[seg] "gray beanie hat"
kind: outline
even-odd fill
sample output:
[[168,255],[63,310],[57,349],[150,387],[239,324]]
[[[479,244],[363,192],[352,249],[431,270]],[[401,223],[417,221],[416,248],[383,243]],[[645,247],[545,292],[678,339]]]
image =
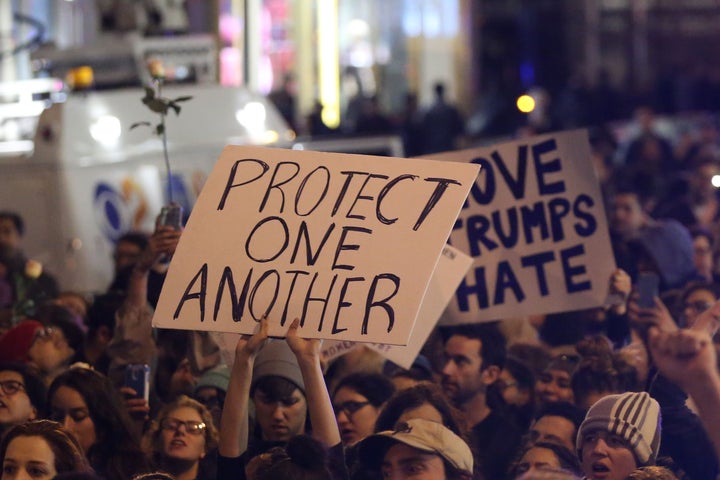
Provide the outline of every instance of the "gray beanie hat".
[[276,376],[281,377],[295,384],[304,394],[305,388],[301,372],[294,354],[287,343],[283,340],[279,340],[269,339],[258,354],[254,362],[251,386],[251,393],[258,381],[262,378],[270,376]]
[[641,466],[653,464],[656,460],[660,444],[661,432],[661,416],[658,402],[649,396],[648,392],[627,392],[625,393],[605,396],[592,405],[578,431],[576,442],[576,447],[580,456],[584,437],[592,432],[603,431],[618,435],[627,441]]
[[213,387],[226,393],[228,387],[230,375],[230,369],[225,365],[220,365],[207,371],[200,377],[196,385],[195,390],[196,394],[199,389],[206,387]]

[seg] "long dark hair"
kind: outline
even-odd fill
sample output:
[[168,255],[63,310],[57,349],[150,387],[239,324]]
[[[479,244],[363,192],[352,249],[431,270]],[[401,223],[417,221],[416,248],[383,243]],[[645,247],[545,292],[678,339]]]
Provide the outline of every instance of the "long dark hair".
[[109,480],[125,480],[137,473],[151,471],[150,463],[141,450],[138,437],[133,432],[131,421],[122,403],[118,392],[107,377],[95,371],[84,368],[72,368],[54,379],[47,394],[51,404],[54,394],[62,385],[78,392],[86,403],[95,428],[96,442],[88,449],[87,456],[90,463],[97,472]]

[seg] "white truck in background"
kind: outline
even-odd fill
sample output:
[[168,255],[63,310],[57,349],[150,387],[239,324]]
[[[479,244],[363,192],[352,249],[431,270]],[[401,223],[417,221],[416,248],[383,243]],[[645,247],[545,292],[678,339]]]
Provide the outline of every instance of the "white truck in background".
[[[160,119],[140,101],[144,94],[142,87],[65,94],[59,80],[45,79],[0,84],[0,210],[16,211],[25,219],[26,229],[23,248],[28,257],[41,261],[49,272],[56,276],[62,288],[86,293],[104,291],[111,281],[113,244],[121,234],[131,230],[152,231],[155,217],[167,200],[167,183],[161,140],[148,128],[128,129],[135,122],[148,121],[155,125]],[[166,119],[169,155],[173,174],[170,181],[174,199],[189,211],[223,147],[228,144],[289,145],[293,134],[277,111],[266,99],[243,88],[230,88],[212,84],[165,86],[162,95],[171,98],[188,95],[194,98],[183,103],[180,116],[170,112]]]

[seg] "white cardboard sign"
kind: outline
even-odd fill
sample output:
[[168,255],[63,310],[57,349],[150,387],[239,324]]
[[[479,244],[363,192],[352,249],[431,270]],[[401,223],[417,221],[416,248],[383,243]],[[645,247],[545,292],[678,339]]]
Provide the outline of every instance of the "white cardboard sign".
[[478,173],[478,165],[418,159],[408,159],[249,147],[229,146],[224,149],[196,203],[172,261],[153,320],[155,327],[252,333],[263,314],[270,318],[270,336],[284,336],[292,319],[300,317],[302,337],[406,344],[434,268],[458,213]]
[[594,171],[587,131],[578,130],[538,136],[490,147],[438,154],[431,157],[454,162],[468,162],[480,165],[481,171],[449,238],[451,244],[474,258],[474,264],[458,288],[441,320],[440,324],[473,323],[527,315],[586,309],[603,305],[607,295],[610,276],[615,267],[601,191]]

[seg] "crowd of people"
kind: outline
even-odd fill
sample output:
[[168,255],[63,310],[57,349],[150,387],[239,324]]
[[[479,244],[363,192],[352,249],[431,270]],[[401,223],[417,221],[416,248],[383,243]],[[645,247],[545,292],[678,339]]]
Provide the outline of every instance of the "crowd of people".
[[[26,478],[143,479],[475,479],[676,479],[709,480],[720,478],[720,372],[716,332],[720,324],[720,197],[714,183],[720,178],[720,143],[711,118],[677,138],[666,138],[656,130],[651,109],[637,110],[638,134],[628,142],[617,142],[607,130],[592,130],[591,141],[604,194],[616,268],[608,282],[608,306],[578,311],[435,328],[410,369],[401,368],[361,345],[329,363],[322,357],[321,340],[300,338],[297,319],[289,327],[285,339],[268,338],[269,318],[262,318],[257,333],[239,338],[232,363],[225,365],[215,336],[207,332],[152,329],[151,317],[182,230],[160,225],[150,235],[132,231],[118,240],[114,254],[115,277],[108,289],[89,300],[79,292],[64,291],[51,276],[25,257],[22,248],[24,220],[14,212],[0,211],[0,442],[1,480]],[[648,273],[657,279],[658,293],[645,305],[635,285]],[[148,388],[125,380],[136,365],[149,365]],[[452,130],[451,120],[436,120]],[[451,118],[439,108],[438,118]]]

